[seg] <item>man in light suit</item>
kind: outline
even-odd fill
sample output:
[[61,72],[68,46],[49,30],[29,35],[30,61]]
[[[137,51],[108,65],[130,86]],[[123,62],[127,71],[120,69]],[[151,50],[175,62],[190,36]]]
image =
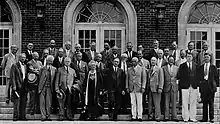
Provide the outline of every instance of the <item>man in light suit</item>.
[[4,55],[3,59],[1,63],[1,67],[3,71],[4,69],[4,74],[6,77],[6,87],[5,92],[6,102],[8,105],[10,98],[10,82],[9,84],[10,80],[10,74],[11,66],[18,61],[17,60],[16,54],[18,50],[18,47],[16,45],[12,45],[10,49],[11,49],[11,52],[5,55]]
[[157,55],[159,48],[159,41],[155,39],[153,42],[153,49],[151,49],[148,55],[148,61],[151,61],[151,58],[154,57],[158,58],[158,53]]
[[73,85],[74,79],[75,81],[76,75],[75,70],[70,67],[71,62],[71,58],[67,57],[64,60],[64,66],[59,68],[57,73],[56,75],[55,86],[55,90],[58,95],[62,96],[61,89],[65,94],[63,99],[58,99],[60,111],[59,112],[59,119],[60,121],[64,120],[65,116],[65,105],[66,107],[66,115],[68,120],[73,120],[72,109],[73,111],[72,107],[75,107],[71,105],[72,98],[72,94],[71,89]]
[[64,55],[62,56],[67,57],[68,57],[72,59],[73,59],[73,54],[74,54],[71,48],[72,46],[71,47],[71,42],[70,41],[66,41],[64,51]]
[[174,58],[175,62],[180,59],[180,50],[178,49],[176,41],[173,41],[172,44],[172,49],[170,51],[170,56],[171,54]]
[[95,42],[91,42],[90,45],[90,50],[86,52],[86,57],[87,61],[85,62],[89,63],[91,60],[95,60],[95,57],[97,53],[96,50],[96,43]]
[[[148,101],[148,105],[149,111],[148,109],[149,120],[153,120],[153,114],[154,116],[156,121],[160,121],[161,113],[160,103],[161,101],[161,95],[163,88],[164,81],[164,77],[162,68],[161,68],[156,65],[157,61],[156,57],[152,57],[151,60],[151,69],[149,71],[148,75],[149,79],[148,84],[148,97],[149,97]],[[153,106],[154,104],[155,113],[153,113]]]
[[[193,122],[197,122],[196,118],[196,114],[197,94],[197,88],[199,84],[198,71],[197,63],[193,62],[193,53],[188,52],[186,56],[187,60],[188,61],[180,65],[179,69],[178,78],[180,82],[179,83],[179,87],[181,88],[182,92],[182,115],[184,122],[193,121]],[[190,107],[188,106],[189,104],[190,106]]]
[[157,66],[161,68],[162,67],[166,65],[167,65],[166,59],[165,61],[163,57],[164,54],[162,49],[159,49],[157,53],[158,57],[157,62]]
[[41,61],[43,66],[46,66],[46,59],[49,54],[49,50],[48,49],[44,49],[43,52],[43,54],[40,60]]
[[199,73],[200,89],[201,97],[203,104],[203,117],[202,122],[207,122],[208,120],[208,104],[209,106],[209,114],[210,122],[213,123],[214,123],[214,103],[215,93],[217,90],[216,86],[219,84],[219,78],[217,69],[215,65],[211,64],[211,54],[207,53],[205,53],[204,56],[204,61],[205,63],[199,67]]
[[207,41],[204,41],[203,44],[203,48],[202,46],[203,50],[199,53],[198,58],[198,64],[199,66],[204,64],[205,63],[204,56],[205,53],[209,53],[211,56],[210,60],[211,58],[210,63],[213,64],[214,60],[213,59],[213,55],[212,51],[208,49],[209,46]]
[[164,47],[164,53],[163,58],[168,64],[168,59],[170,55],[170,50],[167,46],[165,49]]
[[194,42],[190,41],[188,44],[188,50],[186,50],[186,55],[188,53],[192,53],[193,57],[193,63],[194,61],[197,65],[198,63],[198,53],[195,49],[195,45]]
[[28,69],[28,77],[32,77],[29,75],[34,75],[35,79],[32,79],[34,80],[28,78],[28,88],[30,96],[30,113],[31,115],[35,114],[36,111],[39,106],[38,92],[37,92],[39,80],[39,72],[40,70],[43,66],[41,62],[41,61],[37,60],[39,59],[39,54],[37,52],[33,52],[33,59],[31,60],[27,63]]
[[19,62],[16,63],[12,65],[10,75],[10,82],[12,85],[13,92],[12,92],[14,104],[14,106],[13,121],[22,120],[26,120],[26,110],[27,92],[27,68],[25,64],[24,63],[26,59],[26,57],[25,53],[22,53],[19,57]]
[[130,91],[131,103],[132,121],[136,120],[141,121],[142,121],[143,106],[142,101],[144,91],[145,93],[146,79],[146,73],[145,68],[142,67],[138,65],[138,58],[136,57],[133,58],[132,59],[132,64],[133,66],[128,69],[128,71],[126,79],[126,89],[127,89],[129,93]]
[[56,57],[58,53],[58,49],[54,47],[57,45],[56,44],[55,40],[51,40],[49,44],[49,47],[47,48],[49,52],[49,56],[50,55],[54,56],[54,59]]
[[41,69],[39,75],[39,81],[38,90],[40,101],[41,120],[42,121],[51,121],[50,117],[50,113],[52,98],[52,93],[54,89],[53,88],[54,82],[55,80],[56,68],[52,66],[52,65],[54,58],[52,55],[48,55],[46,59],[47,61],[47,65],[42,68]]
[[165,98],[165,115],[164,119],[165,121],[169,120],[169,114],[170,116],[169,112],[170,104],[171,102],[172,110],[172,120],[177,121],[178,121],[177,117],[176,106],[176,101],[178,89],[177,79],[178,67],[174,65],[175,61],[173,56],[169,56],[168,60],[169,64],[165,66],[162,67],[164,76],[164,85],[163,89]]

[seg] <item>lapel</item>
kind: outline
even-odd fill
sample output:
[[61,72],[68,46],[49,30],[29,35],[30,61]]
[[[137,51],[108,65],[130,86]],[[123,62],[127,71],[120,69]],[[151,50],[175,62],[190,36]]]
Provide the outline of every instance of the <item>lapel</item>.
[[156,64],[155,67],[154,67],[152,72],[151,75],[152,77],[156,71]]
[[170,76],[171,76],[171,73],[169,72],[168,65],[165,67],[165,69]]
[[136,72],[133,66],[131,68],[132,75],[135,75],[136,73]]
[[23,75],[21,68],[19,61],[17,64],[18,69],[21,75],[22,73]]

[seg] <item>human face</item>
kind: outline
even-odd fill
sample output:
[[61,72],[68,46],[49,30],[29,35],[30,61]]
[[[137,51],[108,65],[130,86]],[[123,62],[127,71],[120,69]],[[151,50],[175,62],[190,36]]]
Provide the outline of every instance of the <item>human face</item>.
[[172,43],[172,47],[175,51],[177,49],[177,45],[176,42],[174,42]]
[[191,54],[187,54],[186,58],[188,62],[192,62],[193,56]]
[[82,55],[81,54],[78,54],[77,53],[76,58],[78,61],[82,59]]
[[137,66],[138,62],[136,60],[132,60],[132,64],[134,67]]
[[151,59],[151,65],[153,66],[157,65],[156,64],[157,59],[154,57],[152,58]]
[[174,58],[173,57],[169,57],[169,61],[168,59],[169,65],[173,65],[174,63]]
[[64,53],[64,51],[63,50],[59,50],[58,53],[59,57],[62,57]]
[[38,60],[39,59],[39,55],[37,54],[33,54],[33,58],[34,60]]
[[112,49],[113,54],[117,54],[117,49],[113,48],[115,49]]
[[54,43],[56,42],[51,42],[50,45],[53,49],[54,48],[56,44]]
[[104,49],[108,50],[109,48],[110,50],[110,47],[108,43],[105,43],[104,45]]
[[118,67],[119,63],[119,59],[114,59],[113,61],[113,65],[116,67]]
[[16,54],[18,50],[18,48],[16,47],[12,47],[11,50],[12,54]]
[[51,60],[47,60],[47,64],[50,65],[54,64],[53,63],[53,61]]
[[194,43],[190,42],[192,43],[189,43],[188,48],[189,50],[193,50],[194,48]]
[[31,43],[32,44],[28,44],[27,48],[30,50],[34,49],[33,48],[33,44]]
[[185,58],[186,53],[184,52],[186,51],[181,51],[180,54],[180,56],[182,59]]
[[65,59],[64,64],[66,66],[70,66],[71,62],[71,60],[67,59]]
[[164,55],[167,56],[169,55],[169,49],[164,49]]
[[22,63],[25,62],[26,58],[26,56],[22,54],[19,59],[20,59],[20,60]]
[[71,45],[70,44],[66,44],[65,46],[67,50],[70,50],[71,49]]
[[94,50],[96,49],[96,45],[95,42],[93,42],[90,44],[91,50],[95,51]]
[[75,49],[77,52],[80,51],[81,48],[78,44],[77,46],[76,44]]
[[96,70],[96,64],[91,64],[90,67],[91,70]]
[[211,58],[209,55],[205,55],[204,57],[205,63],[209,63]]
[[158,41],[154,41],[153,46],[155,48],[159,48],[159,45]]
[[162,58],[163,57],[163,53],[162,52],[158,52],[158,58]]
[[140,52],[138,52],[138,59],[141,59],[143,56],[144,55]]
[[97,56],[96,59],[96,61],[100,62],[102,59],[102,57],[101,56]]
[[203,44],[203,49],[206,50],[208,50],[208,44],[206,43]]
[[133,47],[131,43],[128,43],[127,45],[127,49],[128,51],[132,51],[132,47]]
[[49,51],[44,51],[44,57],[48,57],[46,56],[49,55]]

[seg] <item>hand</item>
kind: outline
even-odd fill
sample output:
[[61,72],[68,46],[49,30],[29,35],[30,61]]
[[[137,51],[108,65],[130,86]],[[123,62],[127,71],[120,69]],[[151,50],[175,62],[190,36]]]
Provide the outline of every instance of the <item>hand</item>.
[[144,93],[145,91],[144,87],[143,89],[142,87],[141,92]]
[[129,89],[125,89],[127,90],[127,94],[128,93],[131,91]]
[[125,91],[122,91],[122,95],[125,95]]
[[162,89],[159,88],[158,91],[158,93],[162,94],[160,93],[162,93]]

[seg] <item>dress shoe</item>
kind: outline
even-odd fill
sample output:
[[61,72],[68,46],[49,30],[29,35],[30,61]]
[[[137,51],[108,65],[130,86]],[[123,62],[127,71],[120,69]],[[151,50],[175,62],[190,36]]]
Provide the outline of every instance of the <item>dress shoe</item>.
[[13,121],[18,121],[18,119],[17,118],[13,118]]
[[7,99],[6,102],[6,104],[9,104],[9,99]]
[[137,120],[137,121],[142,122],[142,119],[140,118],[138,119]]
[[207,122],[209,121],[205,119],[201,119],[203,120],[200,120],[200,122]]
[[46,118],[42,118],[41,121],[47,121],[47,119]]
[[160,119],[156,119],[156,122],[160,122]]
[[131,121],[136,121],[136,119],[134,118],[132,118]]
[[191,120],[188,121],[191,122],[197,123],[198,121],[195,119],[191,119]]
[[166,123],[169,119],[170,118],[165,118],[164,120]]
[[46,121],[53,121],[49,118],[47,118]]
[[150,121],[153,121],[154,119],[152,117],[148,117],[149,122]]
[[210,119],[210,123],[214,123],[214,119]]
[[177,119],[172,119],[172,121],[179,122],[179,120]]

